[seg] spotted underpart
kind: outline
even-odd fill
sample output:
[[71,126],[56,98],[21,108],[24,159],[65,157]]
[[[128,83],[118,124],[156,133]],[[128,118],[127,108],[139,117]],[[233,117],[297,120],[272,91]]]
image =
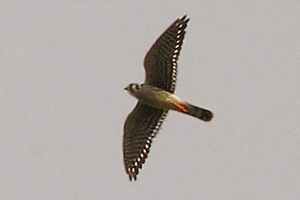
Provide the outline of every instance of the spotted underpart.
[[183,42],[185,34],[185,29],[189,20],[185,15],[184,17],[177,19],[157,40],[151,48],[145,57],[144,64],[146,72],[146,78],[145,83],[154,86],[158,87],[172,93],[174,93],[176,85],[177,73],[177,63],[180,52]]

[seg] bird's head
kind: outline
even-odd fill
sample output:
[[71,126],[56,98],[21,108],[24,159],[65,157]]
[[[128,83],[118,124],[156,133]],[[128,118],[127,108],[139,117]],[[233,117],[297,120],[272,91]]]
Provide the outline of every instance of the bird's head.
[[133,94],[139,92],[141,89],[143,84],[140,84],[132,83],[130,84],[123,89],[127,90],[130,94]]

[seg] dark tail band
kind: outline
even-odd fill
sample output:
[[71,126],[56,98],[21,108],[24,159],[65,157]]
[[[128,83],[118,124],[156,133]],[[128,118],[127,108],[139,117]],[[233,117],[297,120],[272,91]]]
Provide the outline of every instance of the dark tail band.
[[213,117],[213,113],[210,111],[193,105],[189,104],[187,107],[187,111],[186,114],[188,114],[192,116],[202,120],[205,121],[211,121],[211,120]]

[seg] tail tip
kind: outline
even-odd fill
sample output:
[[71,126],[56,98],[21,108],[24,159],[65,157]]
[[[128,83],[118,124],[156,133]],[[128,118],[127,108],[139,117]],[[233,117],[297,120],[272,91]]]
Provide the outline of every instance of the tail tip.
[[209,122],[207,121],[211,121],[213,117],[213,113],[211,111],[207,110],[205,110],[203,116],[202,120],[203,118],[203,120]]

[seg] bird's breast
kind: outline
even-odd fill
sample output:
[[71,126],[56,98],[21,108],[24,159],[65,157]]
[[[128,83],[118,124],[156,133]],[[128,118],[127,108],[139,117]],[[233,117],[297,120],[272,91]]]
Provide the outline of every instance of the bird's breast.
[[173,94],[163,90],[158,91],[156,90],[150,90],[142,94],[137,97],[141,102],[153,107],[161,109],[174,109],[175,103],[176,102],[180,100],[177,96],[173,95]]

